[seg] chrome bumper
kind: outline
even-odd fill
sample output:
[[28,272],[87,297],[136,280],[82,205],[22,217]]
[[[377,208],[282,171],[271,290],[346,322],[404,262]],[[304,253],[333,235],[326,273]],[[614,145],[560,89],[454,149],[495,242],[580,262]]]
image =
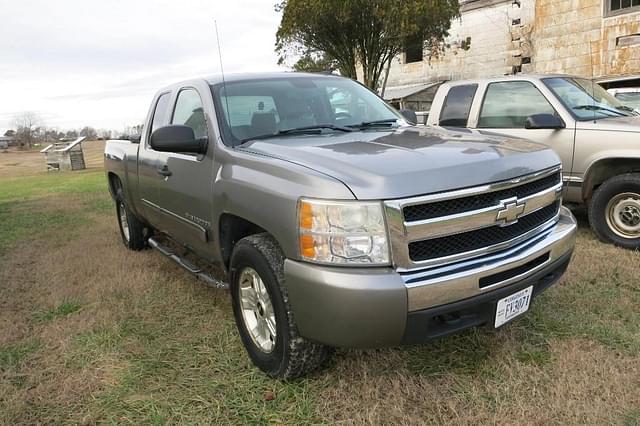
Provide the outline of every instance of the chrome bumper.
[[[526,242],[502,252],[440,267],[400,273],[407,289],[409,312],[420,310],[450,303],[480,295],[509,285],[551,264],[573,250],[577,227],[575,219],[567,208],[561,207],[559,221]],[[518,273],[520,267],[533,263],[535,266]],[[489,280],[492,284],[482,287],[481,282]],[[509,277],[502,280],[501,276]],[[515,270],[514,274],[508,273]]]
[[[439,329],[429,334],[422,329],[433,322],[429,319],[441,311],[456,311],[458,305],[479,306],[498,295],[515,291],[520,287],[532,285],[538,290],[552,284],[563,273],[574,246],[576,227],[575,219],[567,209],[561,208],[559,221],[535,237],[509,250],[446,266],[402,272],[389,268],[348,268],[323,266],[289,259],[285,260],[285,276],[289,299],[300,335],[311,340],[332,346],[369,348],[394,346],[408,342],[421,341],[435,333],[441,335],[469,326],[478,325],[487,321],[479,316],[473,323],[460,323],[447,329],[446,333]],[[502,273],[509,275],[508,279],[480,289],[480,280]],[[528,263],[546,255],[546,260],[531,267]],[[553,275],[549,281],[543,278],[548,274]],[[513,270],[521,273],[514,275]]]

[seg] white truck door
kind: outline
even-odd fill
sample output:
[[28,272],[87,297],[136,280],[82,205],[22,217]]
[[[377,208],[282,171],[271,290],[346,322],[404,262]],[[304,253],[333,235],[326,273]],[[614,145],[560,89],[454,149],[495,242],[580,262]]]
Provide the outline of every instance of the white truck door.
[[[470,126],[477,129],[519,138],[526,139],[549,146],[558,154],[562,161],[564,176],[570,176],[572,171],[575,136],[575,124],[562,116],[545,96],[532,82],[523,80],[507,80],[489,83],[484,94],[481,106],[475,123],[470,122]],[[554,114],[561,117],[568,127],[561,129],[525,129],[525,122],[528,117],[535,114]],[[483,96],[479,92],[476,96]]]

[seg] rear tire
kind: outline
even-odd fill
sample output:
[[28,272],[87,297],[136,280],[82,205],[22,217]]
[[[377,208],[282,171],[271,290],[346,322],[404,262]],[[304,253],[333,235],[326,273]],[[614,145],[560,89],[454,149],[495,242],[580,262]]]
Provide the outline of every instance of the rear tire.
[[269,234],[263,233],[246,237],[239,241],[233,249],[230,267],[230,286],[234,315],[241,339],[253,363],[261,370],[271,377],[287,380],[303,376],[320,367],[330,355],[330,348],[308,341],[299,335],[290,304],[284,277],[284,256],[277,242]]
[[147,244],[146,242],[148,238],[147,234],[148,232],[145,228],[144,224],[130,211],[125,202],[122,188],[118,188],[116,194],[115,200],[116,206],[116,212],[120,233],[123,243],[128,249],[136,251],[144,249]]
[[624,174],[612,178],[604,182],[594,193],[589,206],[589,221],[593,230],[601,241],[614,244],[627,249],[640,249],[640,174]]

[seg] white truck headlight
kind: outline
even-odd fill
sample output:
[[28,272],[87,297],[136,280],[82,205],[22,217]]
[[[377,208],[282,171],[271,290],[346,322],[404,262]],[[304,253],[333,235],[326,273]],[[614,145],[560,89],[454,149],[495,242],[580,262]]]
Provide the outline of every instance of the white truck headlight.
[[370,202],[348,201],[344,202],[304,199],[300,199],[298,208],[300,253],[303,259],[319,263],[336,264],[386,265],[390,264],[389,246],[381,202]]

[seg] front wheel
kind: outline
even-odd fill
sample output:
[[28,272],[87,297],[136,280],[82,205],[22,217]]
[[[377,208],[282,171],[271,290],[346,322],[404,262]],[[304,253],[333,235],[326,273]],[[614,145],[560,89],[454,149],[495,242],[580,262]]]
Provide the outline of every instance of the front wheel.
[[600,240],[628,249],[640,249],[640,174],[624,174],[610,179],[603,183],[594,193],[589,208],[589,221],[594,231]]
[[299,335],[293,315],[284,281],[284,257],[278,243],[269,235],[264,233],[246,237],[239,241],[233,251],[230,267],[230,286],[234,315],[241,339],[253,363],[269,376],[286,380],[303,376],[319,367],[330,356],[328,347],[308,341]]

